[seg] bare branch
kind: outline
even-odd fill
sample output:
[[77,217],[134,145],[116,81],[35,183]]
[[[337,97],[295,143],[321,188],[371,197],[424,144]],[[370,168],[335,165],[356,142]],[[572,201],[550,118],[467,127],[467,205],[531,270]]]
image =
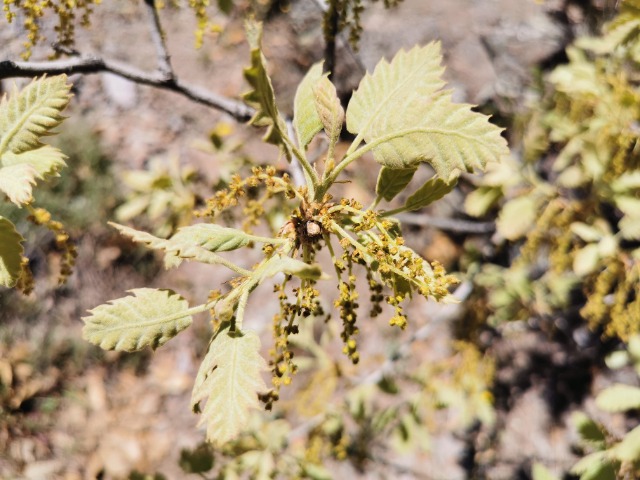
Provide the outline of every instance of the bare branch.
[[155,0],[146,0],[144,1],[151,25],[150,34],[151,32],[152,41],[156,50],[158,62],[158,70],[168,79],[174,79],[175,75],[171,64],[170,57],[165,41]]
[[426,214],[417,214],[403,213],[395,216],[402,222],[415,225],[435,228],[456,233],[473,233],[477,234],[490,233],[495,232],[496,226],[494,222],[477,222],[457,219],[437,217],[433,217]]
[[34,62],[28,62],[5,60],[0,62],[0,80],[9,78],[22,77],[32,77],[46,74],[50,75],[65,74],[92,74],[104,72],[108,72],[137,83],[171,91],[178,93],[198,103],[224,112],[241,122],[247,122],[254,113],[253,109],[241,102],[209,91],[203,88],[184,83],[176,78],[168,78],[161,72],[149,73],[121,62],[85,55],[62,60]]

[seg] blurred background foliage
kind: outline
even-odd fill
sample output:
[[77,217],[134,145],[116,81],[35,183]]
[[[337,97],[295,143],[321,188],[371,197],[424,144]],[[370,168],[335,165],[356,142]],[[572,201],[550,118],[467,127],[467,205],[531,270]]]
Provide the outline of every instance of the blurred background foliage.
[[[407,335],[386,333],[362,353],[370,359],[357,369],[334,346],[341,333],[316,318],[313,329],[294,338],[299,374],[273,413],[255,415],[252,426],[242,437],[216,450],[195,440],[172,461],[177,470],[140,463],[134,470],[112,473],[105,465],[78,467],[77,471],[101,473],[109,478],[176,478],[190,474],[214,478],[336,478],[345,471],[366,478],[446,478],[419,467],[430,456],[439,455],[441,431],[451,432],[462,447],[454,452],[456,478],[631,479],[640,477],[640,437],[637,414],[640,404],[640,180],[638,63],[640,59],[640,1],[623,0],[614,8],[605,2],[564,2],[565,13],[577,5],[583,15],[576,39],[552,65],[542,65],[526,105],[516,110],[499,102],[479,107],[492,112],[506,127],[513,155],[478,178],[466,177],[455,193],[464,196],[464,211],[457,219],[495,221],[494,235],[448,233],[441,242],[455,251],[450,262],[471,292],[444,331],[431,343],[419,334],[438,318],[437,310]],[[105,223],[117,218],[165,237],[187,222],[211,191],[228,187],[233,174],[267,162],[266,154],[245,145],[246,138],[224,120],[194,147],[220,165],[213,180],[166,145],[139,165],[116,166],[112,153],[104,150],[100,133],[88,127],[75,111],[54,141],[69,157],[63,176],[36,192],[36,201],[63,222],[81,251],[76,271],[65,286],[55,287],[55,266],[60,260],[50,232],[33,226],[22,211],[0,206],[0,214],[16,223],[27,239],[27,252],[38,283],[30,296],[0,291],[0,447],[3,463],[0,475],[19,476],[40,461],[74,455],[91,459],[100,446],[62,450],[47,436],[59,428],[60,418],[78,406],[92,403],[83,396],[92,389],[81,379],[98,370],[101,383],[114,388],[128,371],[143,385],[151,376],[149,352],[123,356],[99,351],[79,339],[77,322],[86,309],[105,299],[97,292],[154,281],[162,270],[157,258],[116,235]],[[526,392],[541,385],[553,420],[548,424],[560,429],[570,447],[565,456],[550,459],[525,453],[519,458],[501,458],[501,438],[508,414]],[[27,33],[26,57],[42,38],[40,28],[54,18],[58,44],[73,47],[75,25],[88,23],[98,2],[5,2],[5,12],[22,22]],[[363,30],[358,18],[369,2],[342,0],[328,2],[342,21],[332,27],[326,12],[323,27],[328,38],[345,30],[356,43]],[[252,9],[262,16],[286,14],[291,3],[217,1],[214,15],[242,16]],[[187,2],[196,15],[196,44],[223,28],[203,2]],[[195,334],[187,356],[200,356],[208,346]],[[60,465],[49,478],[75,478]],[[283,217],[276,207],[268,213],[274,226]],[[386,325],[372,321],[371,328],[387,332]],[[179,8],[178,2],[169,2],[163,8]],[[416,229],[416,243],[424,231]]]

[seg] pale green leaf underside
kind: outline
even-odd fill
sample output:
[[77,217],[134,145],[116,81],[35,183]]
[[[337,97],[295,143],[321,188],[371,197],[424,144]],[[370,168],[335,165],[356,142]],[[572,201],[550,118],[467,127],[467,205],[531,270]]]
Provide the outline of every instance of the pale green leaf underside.
[[496,223],[497,231],[505,238],[512,241],[520,238],[526,234],[534,224],[538,214],[536,201],[532,198],[528,196],[523,196],[509,201],[505,204],[500,213]]
[[392,169],[384,166],[380,169],[376,186],[376,194],[380,197],[387,201],[391,200],[403,190],[409,183],[413,177],[418,167],[414,167],[403,169]]
[[439,90],[443,87],[440,48],[439,43],[432,43],[424,47],[415,47],[408,52],[400,51],[391,62],[381,61],[371,75],[367,74],[354,94],[347,109],[347,127],[350,132],[360,135],[372,148],[375,160],[382,165],[392,168],[408,168],[423,162],[430,163],[440,177],[447,180],[455,170],[471,171],[484,168],[487,162],[499,160],[501,156],[508,154],[506,142],[500,135],[501,129],[489,123],[487,116],[472,111],[470,105],[452,103],[450,92]]
[[0,216],[0,286],[13,287],[19,277],[21,269],[21,259],[23,252],[22,242],[25,240],[16,230],[14,224],[4,217]]
[[184,258],[211,264],[223,264],[223,258],[213,252],[233,250],[245,246],[252,241],[260,239],[239,230],[224,227],[213,224],[199,224],[179,229],[175,235],[168,239],[159,238],[146,232],[136,230],[113,222],[108,222],[123,234],[129,237],[134,241],[144,243],[153,249],[165,251],[165,266],[169,268],[178,266]]
[[336,142],[341,132],[345,117],[345,113],[337,94],[336,88],[328,77],[328,75],[325,75],[314,85],[313,90],[315,97],[315,107],[325,132],[332,142]]
[[49,145],[45,145],[39,148],[18,154],[11,152],[5,152],[0,158],[0,167],[19,165],[29,165],[35,169],[39,178],[45,178],[49,176],[57,176],[60,169],[66,166],[65,160],[66,156],[58,149]]
[[312,66],[298,86],[294,100],[294,112],[293,125],[297,135],[299,147],[305,149],[309,143],[314,137],[323,127],[322,123],[315,108],[315,97],[313,89],[314,86],[322,76],[322,68],[323,62],[318,62]]
[[289,159],[291,155],[284,140],[286,133],[286,125],[277,108],[273,87],[266,68],[266,60],[261,51],[262,24],[254,21],[246,21],[246,27],[247,37],[250,47],[251,66],[244,69],[244,77],[253,89],[242,96],[247,104],[256,109],[256,113],[248,123],[258,127],[268,127],[263,141],[281,146]]
[[629,385],[621,384],[616,384],[604,390],[597,396],[595,401],[597,407],[603,410],[611,412],[621,412],[633,409],[640,409],[640,388]]
[[[268,390],[260,373],[267,370],[267,364],[260,354],[260,339],[254,332],[243,332],[242,335],[230,333],[226,327],[215,336],[201,365],[196,378],[191,401],[194,411],[201,411],[202,417],[200,423],[206,425],[208,440],[219,445],[236,437],[248,423],[251,410],[260,408],[258,393]],[[204,408],[200,408],[199,403],[207,398]]]
[[638,426],[626,434],[622,441],[614,447],[613,452],[615,458],[622,462],[638,462],[640,459],[640,426]]
[[46,135],[64,119],[61,113],[68,103],[70,98],[70,85],[66,84],[67,77],[63,75],[33,81],[18,94],[16,87],[10,97],[4,96],[0,105],[0,155],[7,152],[20,153],[41,147],[40,137]]
[[148,346],[155,349],[161,346],[180,332],[191,325],[192,317],[184,312],[188,309],[188,303],[181,296],[170,290],[164,290],[145,288],[129,290],[134,295],[120,298],[95,308],[88,313],[92,315],[83,318],[85,325],[83,329],[83,337],[90,342],[106,350],[133,351],[140,350]]
[[36,183],[36,179],[38,175],[37,171],[31,166],[27,164],[19,164],[0,168],[0,192],[2,192],[8,197],[10,201],[19,206],[29,203],[32,199],[32,193],[33,187]]
[[433,177],[426,182],[414,193],[406,200],[404,207],[407,211],[417,210],[425,207],[437,200],[443,197],[454,189],[458,181],[453,181],[448,183],[437,177]]

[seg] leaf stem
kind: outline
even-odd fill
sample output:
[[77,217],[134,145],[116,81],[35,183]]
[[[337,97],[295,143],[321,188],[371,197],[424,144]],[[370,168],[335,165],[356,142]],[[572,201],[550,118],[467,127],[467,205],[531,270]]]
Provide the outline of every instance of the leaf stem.
[[300,164],[304,171],[310,198],[314,198],[316,190],[320,183],[317,172],[309,162],[306,157],[287,135],[283,135],[283,139]]

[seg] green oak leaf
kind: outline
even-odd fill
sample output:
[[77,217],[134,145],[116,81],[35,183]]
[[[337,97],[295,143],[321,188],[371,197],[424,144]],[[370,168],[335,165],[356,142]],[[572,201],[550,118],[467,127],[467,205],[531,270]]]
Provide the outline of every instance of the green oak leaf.
[[90,342],[106,350],[131,351],[138,351],[148,346],[155,350],[192,324],[192,317],[187,312],[188,302],[174,291],[146,288],[129,290],[134,296],[126,296],[97,307],[89,311],[90,315],[81,319],[86,323],[83,329],[83,337]]
[[[248,423],[251,410],[260,408],[258,393],[266,391],[267,387],[261,375],[267,368],[266,362],[260,354],[260,338],[253,332],[231,332],[227,323],[214,337],[199,369],[192,393],[191,403],[193,411],[202,413],[200,424],[207,427],[207,438],[210,442],[219,445],[235,438]],[[200,402],[206,399],[205,408],[200,408]]]
[[299,148],[305,149],[318,132],[323,129],[323,124],[316,110],[314,90],[314,86],[323,75],[322,70],[323,62],[318,62],[311,67],[299,85],[296,92],[294,100],[294,110],[293,125],[297,136]]
[[316,83],[313,88],[315,99],[315,108],[325,131],[331,142],[335,143],[339,138],[345,118],[345,113],[337,94],[335,86],[329,79],[328,74],[322,76]]
[[622,384],[616,384],[605,389],[599,393],[595,400],[596,406],[601,409],[610,412],[621,412],[633,409],[640,409],[640,388],[634,386]]
[[21,270],[21,260],[24,250],[22,246],[24,239],[16,230],[14,224],[6,218],[0,216],[0,286],[13,287],[19,278]]
[[391,200],[403,190],[411,181],[418,167],[413,167],[401,169],[394,169],[383,166],[380,170],[379,173],[376,186],[376,194],[380,197],[387,201]]
[[244,69],[244,77],[253,89],[242,96],[248,105],[256,109],[254,116],[250,119],[249,124],[259,127],[267,127],[267,132],[263,138],[265,142],[280,146],[289,160],[291,159],[291,153],[285,141],[287,128],[284,120],[280,114],[277,107],[273,87],[266,68],[266,60],[261,50],[262,24],[254,21],[247,21],[245,25],[247,37],[250,48],[251,65]]
[[437,200],[443,197],[454,189],[457,183],[457,179],[449,183],[437,177],[433,177],[426,182],[413,194],[406,200],[404,207],[406,211],[416,210],[427,206]]
[[488,122],[488,117],[471,110],[471,104],[453,104],[450,91],[441,91],[443,86],[440,47],[440,43],[431,43],[423,47],[415,47],[408,51],[400,51],[389,64],[385,59],[377,65],[373,73],[366,75],[353,95],[347,109],[346,117],[348,130],[362,138],[373,151],[374,158],[378,163],[391,168],[407,168],[416,166],[421,162],[428,162],[440,177],[448,179],[457,170],[468,171],[483,169],[487,162],[496,161],[508,153],[506,141],[500,135],[501,129]]
[[3,96],[0,106],[0,157],[7,152],[17,154],[36,149],[42,146],[40,137],[49,134],[51,130],[60,124],[64,118],[61,113],[67,105],[71,96],[69,92],[71,87],[67,82],[66,74],[54,77],[35,80],[19,92],[15,86],[10,96]]

